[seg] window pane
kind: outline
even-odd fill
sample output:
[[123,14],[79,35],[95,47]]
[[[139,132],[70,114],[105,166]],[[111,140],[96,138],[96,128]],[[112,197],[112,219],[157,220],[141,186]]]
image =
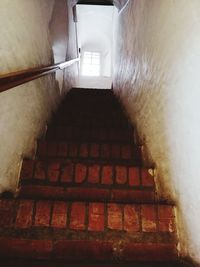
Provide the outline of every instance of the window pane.
[[89,57],[84,57],[83,63],[86,64],[91,64],[92,63],[92,59]]
[[89,76],[99,76],[100,74],[100,53],[96,52],[84,52],[83,62],[82,69],[82,75]]
[[96,57],[97,58],[92,58],[92,64],[98,64],[96,65],[100,64],[100,60],[98,56],[98,58]]

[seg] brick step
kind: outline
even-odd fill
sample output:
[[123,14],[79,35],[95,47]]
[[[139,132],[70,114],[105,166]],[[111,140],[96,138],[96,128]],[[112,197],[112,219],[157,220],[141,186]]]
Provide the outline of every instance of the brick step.
[[64,260],[23,260],[17,259],[9,260],[11,259],[5,260],[1,259],[1,266],[4,267],[28,267],[26,266],[33,267],[84,267],[134,267],[191,267],[193,266],[188,263],[184,262],[182,259],[171,262],[168,261],[164,262],[148,262],[150,261],[144,262],[135,262],[131,261],[130,263],[125,262],[121,263],[117,262],[111,263],[102,263],[98,262],[92,263],[82,263],[78,262],[78,263],[73,262],[75,263],[68,262]]
[[78,127],[69,126],[63,127],[62,126],[58,127],[52,127],[50,126],[47,131],[46,135],[46,139],[49,140],[55,140],[53,141],[60,140],[77,140],[82,141],[95,142],[102,141],[110,143],[113,142],[118,142],[122,143],[131,142],[134,137],[134,131],[130,127],[126,129],[116,128],[102,128]]
[[174,217],[174,209],[172,205],[154,204],[118,204],[114,203],[80,202],[57,201],[22,199],[0,199],[0,213],[1,217],[0,224],[0,236],[6,237],[34,239],[71,240],[121,240],[122,243],[127,241],[137,243],[172,243],[176,242],[175,224]]
[[136,244],[131,242],[122,243],[118,241],[79,241],[81,240],[72,241],[64,240],[66,241],[38,240],[16,239],[12,239],[0,238],[0,257],[3,258],[28,259],[26,258],[44,260],[65,260],[65,262],[76,262],[81,264],[80,267],[85,262],[106,262],[104,263],[113,262],[111,263],[130,262],[136,261],[139,262],[166,262],[178,260],[176,246],[173,244],[151,243],[147,244],[140,243]]
[[118,160],[126,160],[138,162],[140,161],[140,156],[139,147],[126,143],[95,143],[89,142],[91,143],[77,142],[56,142],[38,141],[37,155],[38,157],[47,158],[55,157],[60,158],[80,158],[95,159]]
[[30,184],[45,183],[48,185],[54,184],[61,185],[88,186],[97,186],[97,184],[99,188],[105,188],[136,189],[147,189],[154,190],[155,186],[153,174],[151,169],[146,168],[123,165],[117,165],[101,164],[86,162],[74,162],[69,160],[63,161],[43,160],[45,161],[35,160],[28,160],[24,159],[22,166],[20,177],[21,184]]

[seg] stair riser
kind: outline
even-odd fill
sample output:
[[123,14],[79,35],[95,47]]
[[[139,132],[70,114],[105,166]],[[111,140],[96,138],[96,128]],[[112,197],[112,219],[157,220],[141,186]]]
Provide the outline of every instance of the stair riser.
[[44,186],[36,185],[25,185],[20,187],[19,196],[21,198],[27,198],[44,199],[59,200],[82,201],[97,201],[101,202],[106,201],[106,202],[127,203],[155,203],[155,194],[153,191],[145,190],[135,190],[111,189],[95,187],[88,187],[82,188],[74,187],[66,186],[68,187],[58,186],[54,186],[42,185]]
[[39,142],[37,152],[37,157],[41,157],[46,158],[50,157],[67,158],[83,158],[92,159],[99,160],[97,159],[118,160],[124,160],[135,161],[139,162],[140,158],[140,153],[139,148],[132,146],[129,144],[121,144],[115,143],[117,144],[103,143],[79,143],[55,142],[51,143],[45,142]]
[[108,128],[109,129],[99,128],[89,128],[61,127],[49,127],[47,132],[46,139],[49,140],[68,140],[85,141],[92,142],[90,141],[96,142],[98,141],[103,142],[101,141],[108,142],[124,142],[132,141],[133,135],[134,135],[130,129],[125,130]]
[[160,262],[173,260],[177,260],[176,251],[176,247],[172,244],[132,244],[127,242],[123,243],[115,242],[82,241],[60,241],[53,243],[52,241],[46,240],[42,241],[38,240],[16,240],[0,239],[0,257],[18,258],[47,259],[55,259],[71,261],[76,262],[90,261],[111,262],[119,262],[123,261],[127,262],[131,261],[150,262],[148,261]]
[[124,262],[118,263],[120,262],[108,263],[102,263],[98,262],[90,263],[83,263],[85,262],[79,263],[73,263],[67,262],[63,260],[50,260],[52,261],[46,260],[30,260],[32,261],[26,260],[18,260],[16,259],[12,260],[1,260],[1,266],[4,267],[28,267],[26,266],[33,267],[66,267],[66,263],[68,267],[116,267],[117,264],[117,267],[162,267],[193,267],[191,266],[186,264],[182,264],[178,261],[168,262],[147,262],[139,263],[138,261],[136,262],[131,261],[130,263]]

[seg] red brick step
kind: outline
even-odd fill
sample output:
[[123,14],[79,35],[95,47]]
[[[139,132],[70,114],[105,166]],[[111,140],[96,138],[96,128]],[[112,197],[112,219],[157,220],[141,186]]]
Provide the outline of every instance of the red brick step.
[[[112,267],[117,264],[121,267],[128,267],[127,264],[137,267],[138,261],[141,267],[153,266],[159,262],[160,266],[173,267],[164,263],[169,262],[176,262],[178,253],[176,247],[177,242],[175,224],[175,214],[173,205],[159,202],[156,198],[154,178],[150,174],[148,169],[141,167],[141,155],[139,147],[133,136],[134,132],[119,103],[111,90],[91,90],[73,89],[66,97],[53,119],[46,134],[46,140],[39,141],[35,160],[24,160],[21,172],[19,193],[17,199],[9,198],[0,199],[0,260],[8,263],[8,259],[13,260],[13,266],[31,266],[36,262],[36,266],[51,267],[72,266],[73,262],[78,267],[89,263],[91,267]],[[28,261],[27,265],[15,265],[21,261]]]
[[88,142],[50,142],[40,141],[38,144],[37,153],[37,157],[42,158],[81,158],[97,160],[101,159],[110,161],[112,160],[131,161],[139,163],[140,159],[140,154],[139,147],[132,145],[128,143],[104,143],[100,142],[96,143]]
[[120,186],[120,188],[127,188],[131,189],[138,188],[154,188],[154,178],[152,175],[153,170],[151,169],[133,166],[131,165],[122,165],[98,163],[66,160],[64,161],[48,160],[28,160],[24,159],[21,171],[20,179],[21,183],[26,182],[34,183],[39,182],[44,182],[44,180],[47,184],[56,183],[60,184],[91,185],[106,186],[107,188],[115,186]]
[[56,199],[77,200],[109,201],[129,203],[132,202],[142,202],[146,203],[155,201],[155,192],[154,179],[147,169],[138,167],[123,165],[94,164],[90,163],[66,161],[65,162],[53,161],[38,161],[24,160],[23,163],[21,172],[20,183],[21,184],[19,194],[20,197],[30,197]]
[[[33,234],[35,230],[40,229],[38,238],[42,236],[42,231],[43,227],[54,229],[63,229],[66,231],[61,233],[61,239],[81,239],[81,235],[86,240],[92,239],[92,232],[96,232],[101,234],[93,236],[96,239],[118,239],[119,237],[123,240],[134,240],[134,242],[140,242],[140,237],[145,235],[153,233],[150,238],[151,242],[159,242],[162,238],[162,234],[165,234],[162,241],[169,242],[171,239],[169,235],[175,233],[174,211],[172,205],[154,204],[118,204],[114,203],[82,202],[54,201],[46,200],[20,199],[0,199],[0,230],[1,228],[0,235],[6,235],[6,229],[12,228],[16,230],[19,229],[23,230],[28,229],[28,236]],[[86,231],[78,235],[69,235],[69,231]],[[49,238],[53,238],[53,233],[51,231]],[[12,235],[17,235],[17,232],[13,232]],[[48,234],[45,230],[45,236]],[[12,234],[8,231],[9,236]],[[122,237],[119,233],[123,233]],[[58,232],[56,237],[59,237]],[[143,242],[146,242],[144,238]]]
[[134,133],[132,129],[130,127],[126,129],[116,128],[100,128],[98,127],[94,128],[88,127],[82,128],[84,127],[63,126],[56,126],[52,127],[50,126],[47,131],[46,135],[46,139],[49,140],[55,140],[53,141],[59,140],[63,141],[64,140],[80,140],[87,141],[91,142],[91,141],[95,142],[100,141],[111,142],[125,142],[130,141],[133,137]]

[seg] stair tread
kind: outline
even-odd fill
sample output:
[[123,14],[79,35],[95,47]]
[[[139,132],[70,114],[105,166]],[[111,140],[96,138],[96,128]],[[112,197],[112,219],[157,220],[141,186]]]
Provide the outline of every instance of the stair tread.
[[[69,201],[24,199],[0,199],[0,213],[1,217],[0,226],[0,235],[6,235],[6,229],[13,229],[8,231],[8,235],[19,235],[23,237],[22,231],[25,231],[26,236],[37,235],[44,237],[46,233],[50,240],[54,235],[51,229],[54,228],[60,231],[60,239],[86,239],[90,240],[93,236],[95,240],[110,240],[117,239],[128,240],[136,242],[158,242],[176,242],[170,237],[175,236],[174,205],[166,205],[157,203],[153,204],[123,204],[100,202]],[[50,229],[49,235],[45,229]],[[74,230],[74,235],[69,233]],[[93,232],[97,234],[92,235]],[[17,229],[22,232],[16,231]]]
[[81,186],[84,185],[95,185],[111,187],[133,188],[143,188],[147,187],[154,188],[154,180],[153,173],[148,170],[154,171],[151,169],[145,168],[132,165],[116,164],[101,163],[84,161],[74,161],[68,160],[64,161],[54,160],[24,160],[23,163],[20,178],[21,183],[26,182],[41,182],[63,184],[72,184]]

